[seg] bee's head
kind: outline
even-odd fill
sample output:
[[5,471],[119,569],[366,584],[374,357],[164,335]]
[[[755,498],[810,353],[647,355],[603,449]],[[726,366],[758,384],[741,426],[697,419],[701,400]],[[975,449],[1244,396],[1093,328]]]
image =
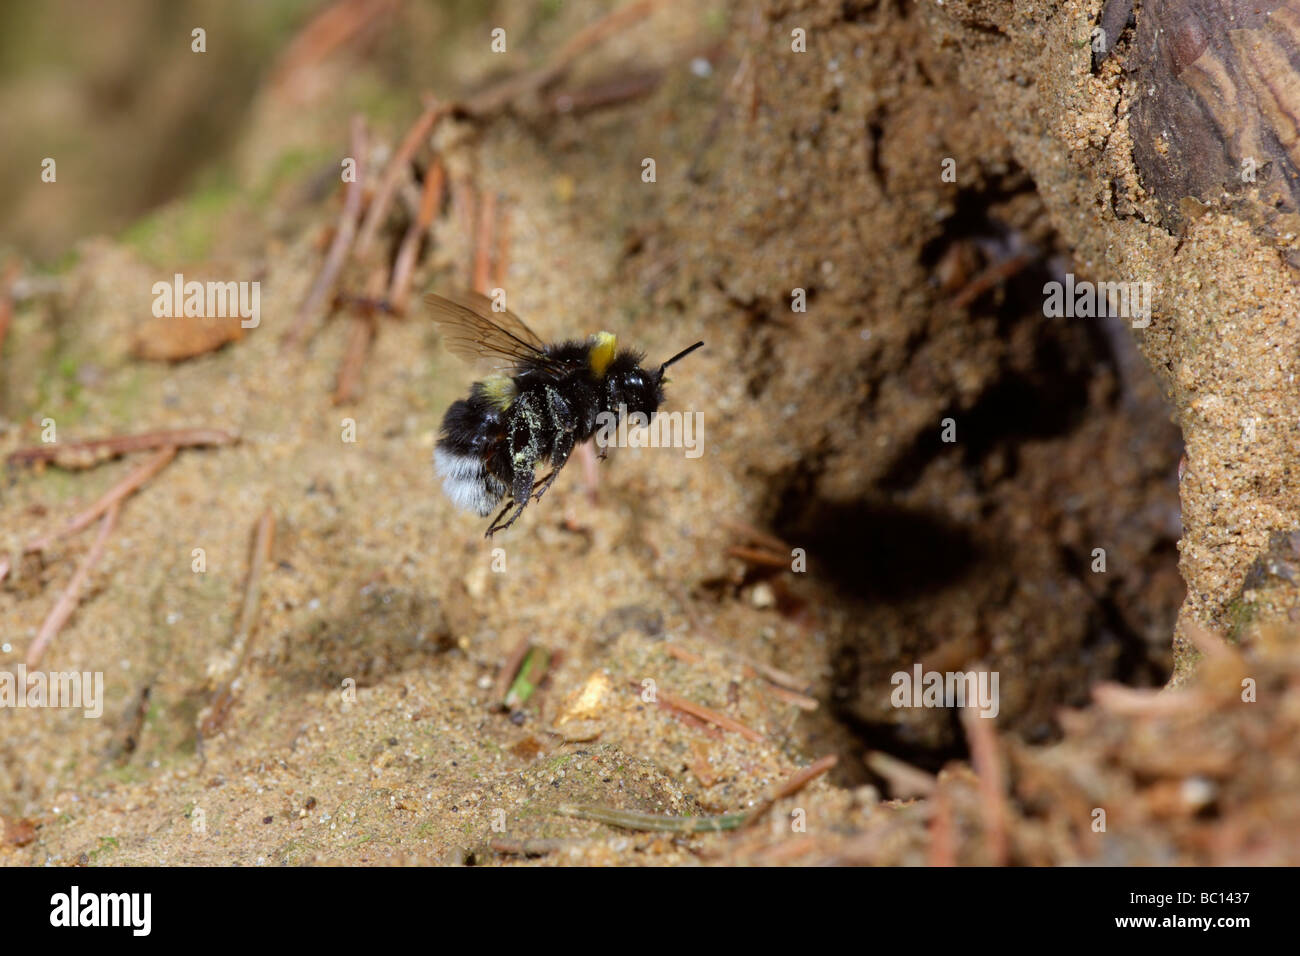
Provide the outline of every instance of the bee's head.
[[663,386],[668,381],[664,371],[671,365],[702,346],[704,342],[698,342],[664,362],[657,370],[647,370],[641,366],[642,356],[634,352],[626,351],[618,353],[609,366],[606,378],[611,406],[625,405],[628,412],[640,412],[647,415],[653,414],[665,400]]
[[662,376],[641,367],[640,363],[641,357],[632,351],[620,352],[608,368],[606,380],[608,384],[610,404],[613,408],[624,405],[629,413],[639,412],[648,415],[653,414],[663,401]]

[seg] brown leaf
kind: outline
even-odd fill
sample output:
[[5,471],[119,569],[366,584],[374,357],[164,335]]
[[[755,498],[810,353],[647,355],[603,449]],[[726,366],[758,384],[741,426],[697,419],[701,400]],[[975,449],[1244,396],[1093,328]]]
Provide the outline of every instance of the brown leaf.
[[198,356],[217,349],[244,336],[241,317],[150,317],[140,327],[133,345],[133,353],[138,357],[150,360],[177,361]]
[[3,838],[0,843],[6,846],[22,847],[34,842],[36,835],[36,822],[28,818],[0,818],[2,824]]

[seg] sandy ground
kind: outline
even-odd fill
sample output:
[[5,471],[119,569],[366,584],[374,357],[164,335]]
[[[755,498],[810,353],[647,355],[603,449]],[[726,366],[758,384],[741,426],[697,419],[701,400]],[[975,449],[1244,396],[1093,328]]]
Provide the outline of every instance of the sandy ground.
[[[1238,649],[1198,636],[1214,660],[1176,706],[1148,691],[1088,704],[1097,681],[1155,689],[1171,676],[1174,615],[1198,619],[1227,631],[1234,592],[1269,532],[1287,526],[1291,430],[1260,425],[1245,446],[1232,423],[1251,408],[1287,409],[1286,323],[1292,293],[1271,252],[1244,227],[1210,217],[1180,241],[1094,201],[1125,168],[1118,79],[1088,74],[1074,41],[1095,11],[1066,3],[1010,16],[1010,5],[882,6],[770,4],[686,12],[670,5],[584,61],[578,80],[628,60],[668,66],[664,83],[645,100],[580,117],[517,116],[443,132],[448,166],[508,209],[510,304],[546,338],[610,329],[655,357],[707,340],[672,378],[668,408],[704,412],[705,454],[624,448],[602,465],[594,498],[577,464],[505,535],[484,542],[481,521],[453,510],[433,481],[429,460],[441,413],[472,381],[421,315],[382,319],[356,404],[329,402],[349,330],[334,319],[291,355],[277,341],[319,265],[340,200],[328,183],[346,142],[347,64],[323,65],[308,106],[266,93],[254,102],[228,202],[174,205],[127,238],[85,242],[60,297],[20,308],[5,348],[6,452],[39,441],[42,418],[54,418],[61,439],[201,425],[238,432],[238,445],[185,451],[125,506],[81,605],[46,657],[47,668],[105,672],[105,717],[23,709],[0,713],[2,863],[830,863],[1283,861],[1295,826],[1297,660],[1285,633],[1234,631]],[[260,277],[263,326],[216,353],[174,365],[133,357],[152,283],[179,270]],[[1174,401],[1168,406],[1122,325],[1042,318],[1041,283],[1069,271],[1096,276],[1122,267],[1125,279],[1160,278],[1156,321],[1136,339]],[[84,471],[14,469],[4,488],[6,551],[98,496],[140,462],[137,456]],[[94,537],[90,531],[22,564],[0,591],[6,667],[15,666]],[[740,833],[636,833],[557,814],[572,803],[693,817],[750,810],[801,767],[832,753],[840,764]],[[892,708],[890,676],[919,662],[929,669],[993,668],[1003,676],[999,718],[965,725],[948,711]],[[225,725],[200,740],[198,718],[239,658],[234,638],[256,520],[269,507],[277,520],[253,644]],[[419,285],[466,281],[470,247],[465,211],[453,202],[438,221]],[[558,655],[540,691],[513,717],[497,707],[502,665],[523,639]],[[733,521],[757,527],[808,553],[807,572],[762,569],[727,552],[742,541]],[[644,698],[646,683],[739,720],[752,734],[720,729]],[[600,8],[577,3],[533,34],[551,50]],[[409,91],[397,118],[372,120],[377,163],[419,109]],[[965,302],[959,297],[978,272],[1022,254],[1027,264]],[[793,674],[812,711],[755,672],[756,664]],[[908,762],[912,775],[867,770],[868,750]],[[1268,690],[1252,707],[1234,697],[1243,673]],[[796,26],[811,31],[809,53],[787,53]],[[643,158],[656,158],[657,182],[641,181]],[[460,47],[467,77],[487,69]]]

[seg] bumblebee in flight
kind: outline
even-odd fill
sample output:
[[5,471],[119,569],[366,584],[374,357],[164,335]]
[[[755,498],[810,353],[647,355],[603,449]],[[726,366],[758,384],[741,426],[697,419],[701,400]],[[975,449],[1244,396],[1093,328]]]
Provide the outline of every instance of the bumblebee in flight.
[[[491,360],[499,371],[472,385],[469,397],[453,403],[446,412],[433,459],[445,492],[456,506],[486,517],[508,496],[506,505],[487,528],[487,538],[513,524],[531,500],[539,500],[554,481],[577,444],[593,438],[602,412],[617,415],[638,412],[650,417],[662,403],[665,369],[705,344],[698,341],[650,371],[641,366],[642,354],[618,347],[615,335],[604,331],[585,340],[546,345],[511,311],[494,311],[492,300],[478,293],[464,292],[449,296],[430,294],[424,300],[443,330],[449,350],[466,358]],[[535,481],[538,466],[549,463],[551,473]]]

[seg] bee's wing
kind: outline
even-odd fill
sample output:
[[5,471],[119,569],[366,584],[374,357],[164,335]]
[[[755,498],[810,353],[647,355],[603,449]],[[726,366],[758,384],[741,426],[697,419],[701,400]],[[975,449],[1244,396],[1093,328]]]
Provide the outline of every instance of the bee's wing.
[[539,364],[546,367],[552,363],[544,351],[544,343],[513,312],[493,312],[491,299],[477,292],[459,291],[445,295],[429,294],[423,298],[433,318],[443,330],[445,342],[451,352],[471,360],[492,359],[499,365]]

